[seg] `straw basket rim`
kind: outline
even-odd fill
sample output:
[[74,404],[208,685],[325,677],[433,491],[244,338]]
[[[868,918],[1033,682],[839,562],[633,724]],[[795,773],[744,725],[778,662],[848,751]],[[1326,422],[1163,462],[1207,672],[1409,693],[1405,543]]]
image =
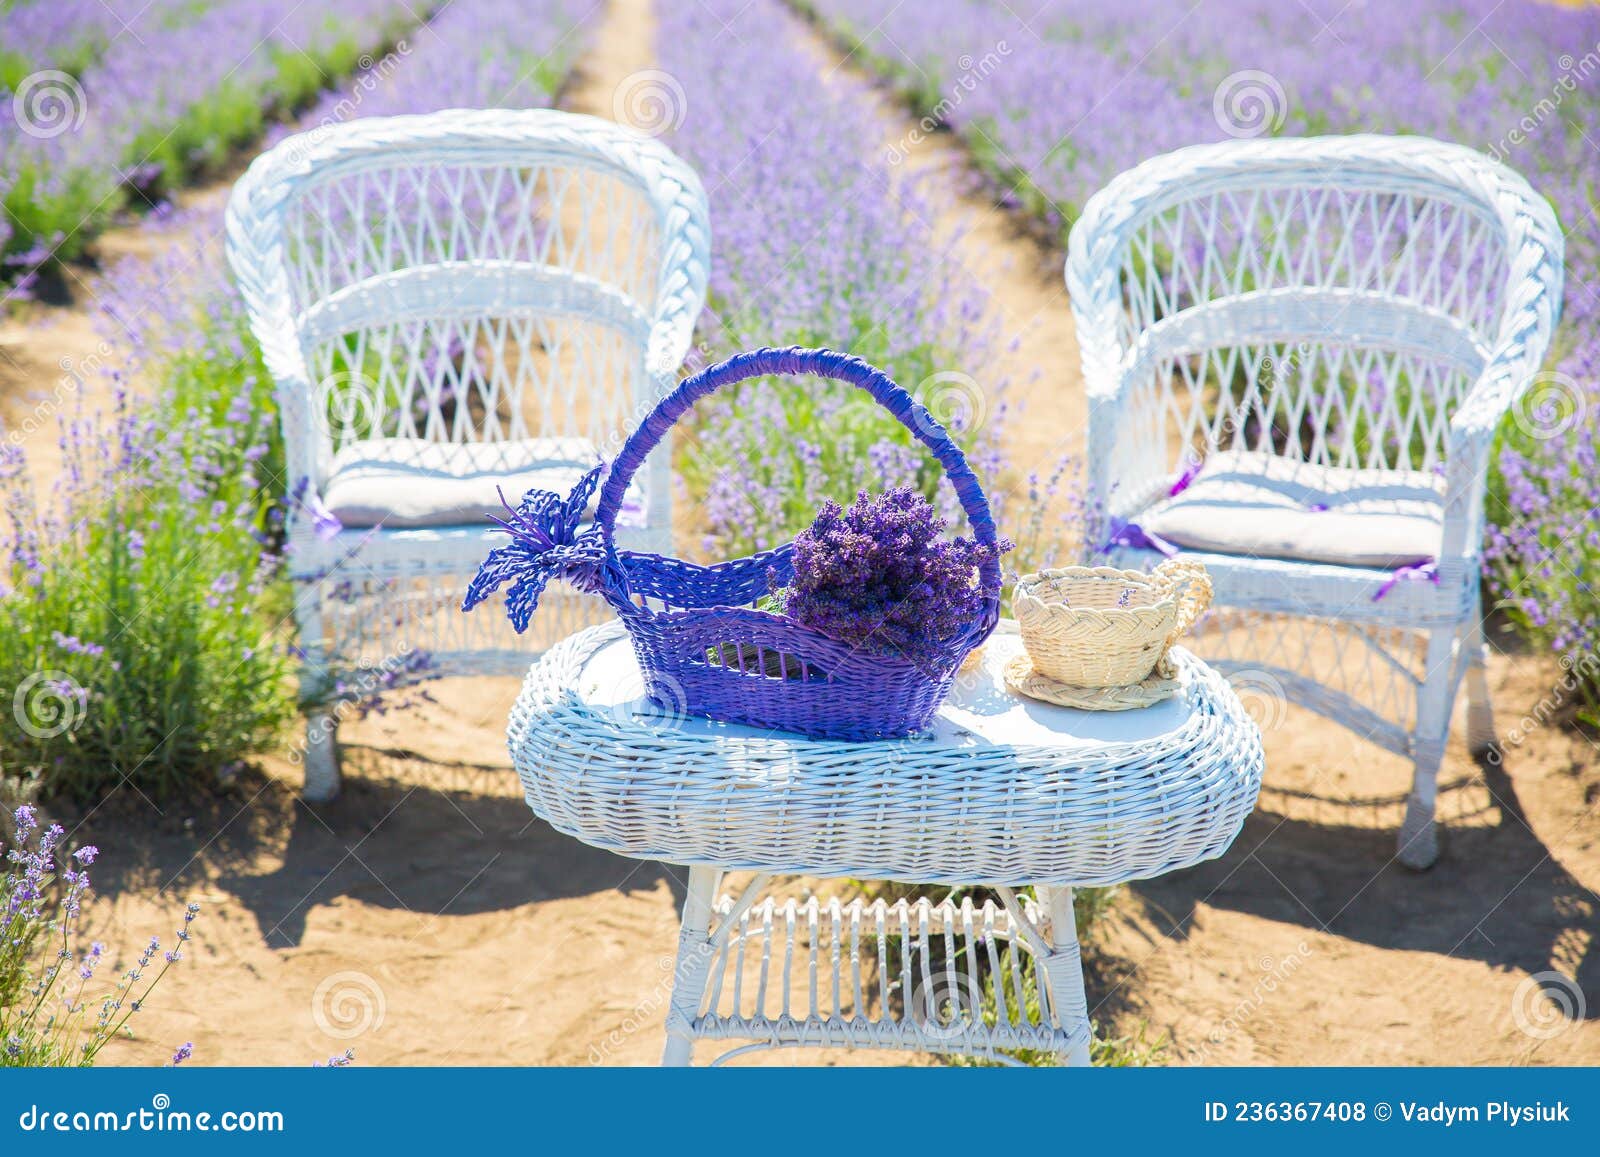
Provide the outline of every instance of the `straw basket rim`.
[[[1013,594],[1013,616],[1019,621],[1067,614],[1096,622],[1108,629],[1117,627],[1148,631],[1169,629],[1179,601],[1176,581],[1167,576],[1106,566],[1066,566],[1019,576]],[[1046,583],[1063,581],[1090,582],[1114,581],[1149,590],[1156,594],[1155,601],[1140,606],[1117,607],[1080,606],[1036,594],[1033,589]]]

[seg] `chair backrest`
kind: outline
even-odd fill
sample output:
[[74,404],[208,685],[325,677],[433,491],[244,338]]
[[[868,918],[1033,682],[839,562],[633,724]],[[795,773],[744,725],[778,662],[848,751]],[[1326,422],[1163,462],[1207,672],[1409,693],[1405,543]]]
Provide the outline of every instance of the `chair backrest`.
[[512,443],[533,438],[582,437],[610,454],[663,388],[673,385],[705,296],[709,239],[705,193],[691,169],[657,141],[607,121],[549,110],[460,111],[360,120],[290,137],[255,161],[233,191],[227,214],[227,250],[270,370],[278,382],[291,473],[317,481],[339,449],[365,439],[412,439],[435,444]]
[[1067,274],[1091,396],[1118,389],[1138,428],[1118,430],[1118,457],[1175,465],[1179,456],[1229,449],[1260,451],[1331,466],[1434,469],[1445,460],[1450,417],[1490,361],[1520,344],[1536,350],[1528,374],[1538,369],[1559,304],[1537,294],[1559,283],[1560,235],[1550,206],[1515,173],[1464,147],[1418,138],[1360,135],[1301,139],[1267,139],[1191,147],[1147,162],[1113,180],[1088,202],[1070,237]]

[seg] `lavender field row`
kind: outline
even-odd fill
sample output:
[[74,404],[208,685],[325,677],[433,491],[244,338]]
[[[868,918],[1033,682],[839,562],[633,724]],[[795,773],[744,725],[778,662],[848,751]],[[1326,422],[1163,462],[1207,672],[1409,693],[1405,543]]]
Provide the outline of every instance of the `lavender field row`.
[[228,0],[209,7],[159,1],[124,28],[97,0],[81,22],[74,6],[33,1],[5,14],[0,76],[13,115],[0,121],[0,249],[12,278],[23,279],[51,259],[74,257],[123,205],[182,184],[259,136],[270,118],[301,106],[333,80],[367,65],[415,24],[414,7],[403,0],[339,0],[333,4],[302,4],[286,0]]
[[148,38],[172,34],[198,13],[192,0],[152,0],[135,8],[92,0],[24,0],[3,13],[5,37],[0,47],[0,81],[14,92],[26,76],[40,70],[56,70],[76,76],[101,57],[114,41],[127,37],[143,43]]
[[[709,0],[704,4],[663,6],[658,39],[662,128],[672,130],[665,139],[701,172],[710,197],[715,238],[709,321],[702,328],[715,354],[768,345],[821,345],[848,350],[884,367],[955,427],[982,471],[999,476],[1001,439],[1008,417],[1005,382],[986,378],[1000,338],[987,319],[988,293],[962,274],[931,225],[940,214],[933,188],[883,163],[876,143],[886,130],[866,81],[844,72],[819,85],[819,63],[800,53],[771,49],[802,34],[780,0]],[[823,497],[910,483],[942,496],[945,513],[954,517],[953,498],[910,435],[867,400],[795,383],[760,382],[702,403],[697,439],[680,463],[691,488],[706,497],[703,509],[718,554],[768,548],[809,524]],[[715,70],[696,64],[715,56]],[[972,402],[988,399],[980,415]]]
[[[1493,524],[1488,577],[1501,605],[1525,630],[1563,654],[1600,646],[1600,594],[1590,578],[1600,567],[1600,534],[1586,514],[1600,506],[1591,424],[1600,407],[1600,226],[1595,200],[1600,184],[1600,149],[1585,128],[1600,104],[1600,10],[1516,0],[1438,0],[1354,9],[1336,0],[1284,4],[1271,0],[1164,0],[1136,5],[1049,0],[1017,7],[994,0],[939,0],[915,6],[884,0],[795,0],[863,66],[894,88],[920,119],[911,137],[952,128],[992,180],[1000,198],[1031,214],[1062,239],[1086,198],[1118,172],[1156,154],[1189,144],[1237,138],[1370,131],[1419,134],[1464,143],[1518,170],[1553,203],[1567,238],[1566,313],[1550,369],[1530,394],[1529,410],[1504,430],[1488,507]],[[890,146],[886,160],[897,165],[911,139]],[[1593,705],[1600,707],[1600,687],[1589,687]]]

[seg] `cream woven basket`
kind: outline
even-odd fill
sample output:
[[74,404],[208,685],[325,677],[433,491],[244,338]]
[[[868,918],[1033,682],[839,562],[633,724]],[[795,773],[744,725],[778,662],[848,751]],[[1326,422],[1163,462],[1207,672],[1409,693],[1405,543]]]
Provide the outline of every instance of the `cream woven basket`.
[[1161,564],[1151,573],[1107,567],[1066,567],[1020,577],[1013,596],[1012,610],[1035,672],[1068,687],[1093,688],[1126,687],[1147,680],[1169,648],[1209,606],[1213,589],[1203,566],[1197,562],[1173,558]]

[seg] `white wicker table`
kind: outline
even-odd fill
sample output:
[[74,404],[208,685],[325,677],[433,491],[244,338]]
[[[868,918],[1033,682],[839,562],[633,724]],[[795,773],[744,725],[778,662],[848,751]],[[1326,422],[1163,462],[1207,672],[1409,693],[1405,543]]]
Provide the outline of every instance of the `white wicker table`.
[[[1070,1065],[1088,1063],[1090,1033],[1071,889],[1148,878],[1218,856],[1230,845],[1257,797],[1264,763],[1259,732],[1223,678],[1185,652],[1175,651],[1183,689],[1168,702],[1139,711],[1092,714],[1020,699],[1005,688],[999,672],[1021,642],[1002,625],[973,671],[963,674],[928,735],[904,740],[853,744],[811,740],[684,716],[651,704],[622,626],[614,622],[569,636],[532,667],[511,717],[508,743],[531,808],[557,830],[618,854],[690,866],[667,1028],[664,1064],[688,1064],[697,1039],[745,1041],[718,1061],[753,1048],[813,1046],[878,1047],[1006,1059],[1019,1050],[1051,1052]],[[773,877],[782,875],[954,886],[959,897],[850,900],[769,895]],[[718,896],[723,877],[733,871],[756,873],[734,896]],[[975,899],[969,886],[981,886],[999,899]]]

